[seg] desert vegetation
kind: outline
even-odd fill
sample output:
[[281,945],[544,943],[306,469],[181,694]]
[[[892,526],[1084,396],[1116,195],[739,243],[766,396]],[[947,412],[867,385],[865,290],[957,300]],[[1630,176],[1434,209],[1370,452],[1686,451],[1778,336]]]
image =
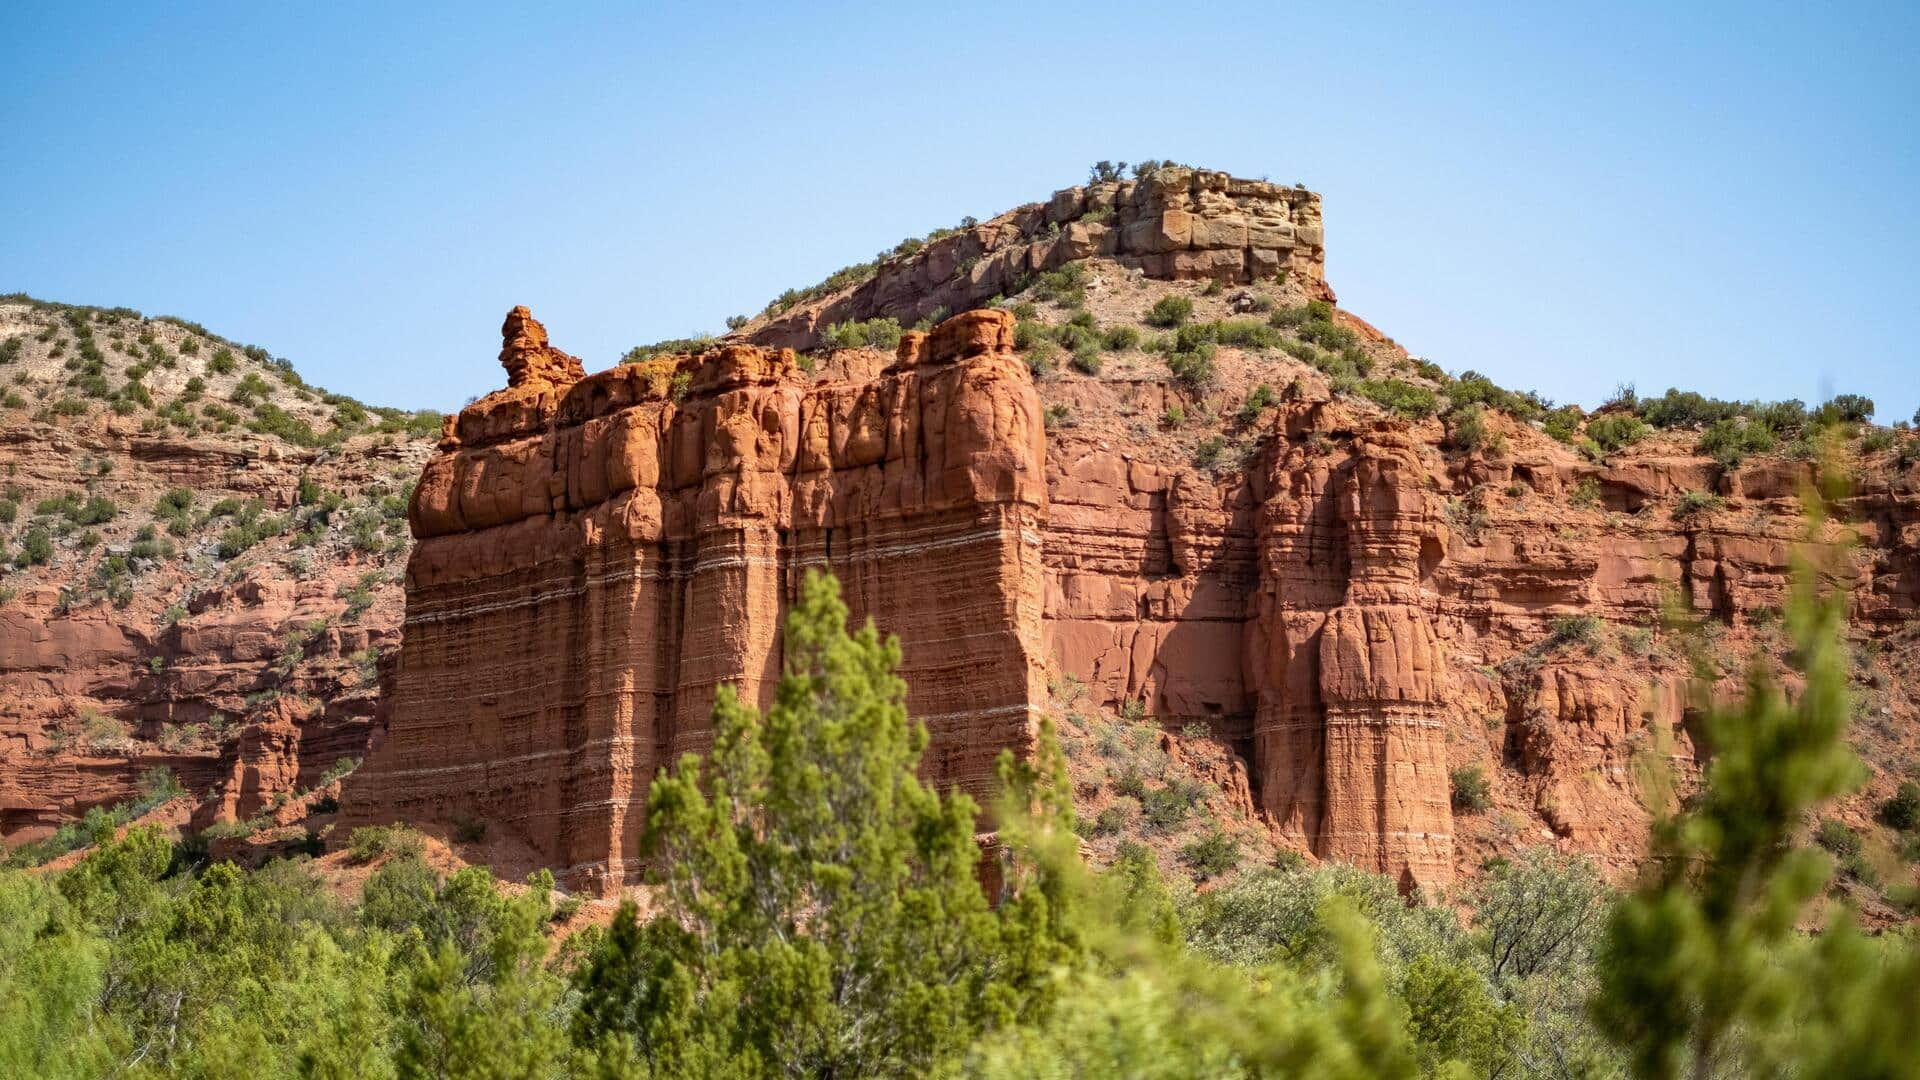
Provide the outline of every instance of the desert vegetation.
[[[971,801],[923,787],[914,771],[927,736],[906,714],[896,645],[867,628],[851,634],[833,581],[812,577],[786,628],[793,648],[773,706],[763,717],[724,692],[716,706],[713,753],[684,759],[649,791],[647,846],[659,867],[653,911],[622,905],[609,924],[565,931],[580,907],[542,873],[506,892],[482,868],[437,872],[411,829],[357,829],[343,848],[368,876],[357,901],[337,900],[302,857],[246,873],[108,812],[52,845],[91,845],[84,858],[52,876],[0,870],[0,1062],[13,1076],[214,1074],[243,1061],[250,1075],[969,1075],[1673,1076],[1731,1074],[1898,1076],[1919,1049],[1906,1009],[1920,988],[1920,953],[1907,937],[1862,935],[1845,906],[1821,903],[1833,877],[1866,872],[1857,836],[1836,820],[1807,824],[1862,777],[1844,736],[1849,712],[1838,600],[1817,595],[1807,574],[1785,614],[1805,688],[1793,700],[1757,665],[1741,698],[1706,715],[1718,752],[1697,798],[1664,804],[1647,872],[1616,894],[1584,860],[1534,850],[1494,868],[1448,904],[1403,897],[1389,880],[1349,868],[1262,858],[1216,826],[1197,833],[1178,854],[1199,879],[1238,870],[1224,887],[1196,894],[1165,878],[1143,848],[1122,848],[1104,871],[1081,865],[1074,836],[1117,830],[1107,814],[1078,823],[1051,727],[1030,765],[1003,756],[993,817],[1005,850],[990,892],[982,889]],[[1148,814],[1157,790],[1126,766],[1115,783]],[[1882,813],[1910,829],[1916,795],[1903,789]]]

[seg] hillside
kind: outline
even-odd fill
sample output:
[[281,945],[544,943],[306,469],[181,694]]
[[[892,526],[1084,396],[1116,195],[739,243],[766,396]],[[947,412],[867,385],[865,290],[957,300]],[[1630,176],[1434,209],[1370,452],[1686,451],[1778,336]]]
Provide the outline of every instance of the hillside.
[[373,409],[306,385],[289,364],[183,321],[10,297],[0,302],[0,475],[0,555],[0,830],[11,844],[33,839],[90,808],[113,806],[135,797],[142,775],[164,766],[206,803],[199,820],[252,814],[264,799],[256,773],[263,767],[308,787],[341,759],[364,756],[377,709],[377,668],[398,642],[407,495],[439,429],[438,416]]

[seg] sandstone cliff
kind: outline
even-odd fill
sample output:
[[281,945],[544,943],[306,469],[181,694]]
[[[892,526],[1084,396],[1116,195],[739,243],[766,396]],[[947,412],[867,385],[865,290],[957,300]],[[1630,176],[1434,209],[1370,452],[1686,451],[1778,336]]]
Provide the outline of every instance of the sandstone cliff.
[[1011,350],[1011,317],[975,311],[903,340],[894,362],[865,381],[809,380],[791,351],[736,345],[577,378],[562,366],[528,359],[549,352],[543,328],[518,308],[504,326],[510,385],[461,412],[415,491],[404,649],[394,676],[389,737],[344,793],[351,822],[471,815],[519,831],[574,883],[594,889],[633,881],[648,780],[682,751],[705,749],[713,691],[723,681],[764,702],[779,671],[781,611],[810,567],[835,572],[856,618],[870,616],[904,641],[911,707],[935,734],[926,761],[933,778],[984,794],[999,748],[1028,746],[1042,679],[1039,528],[1046,507],[1041,409],[1030,378]]

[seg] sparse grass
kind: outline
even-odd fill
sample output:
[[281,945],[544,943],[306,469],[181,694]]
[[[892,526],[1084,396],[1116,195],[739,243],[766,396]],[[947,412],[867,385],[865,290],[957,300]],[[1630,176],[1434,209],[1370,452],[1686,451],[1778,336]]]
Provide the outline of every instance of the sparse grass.
[[1683,520],[1720,509],[1724,500],[1718,495],[1701,491],[1689,491],[1680,498],[1672,512],[1673,519]]
[[1598,617],[1590,615],[1574,615],[1555,618],[1552,622],[1550,632],[1544,647],[1551,649],[1580,646],[1592,650],[1598,646],[1603,624]]

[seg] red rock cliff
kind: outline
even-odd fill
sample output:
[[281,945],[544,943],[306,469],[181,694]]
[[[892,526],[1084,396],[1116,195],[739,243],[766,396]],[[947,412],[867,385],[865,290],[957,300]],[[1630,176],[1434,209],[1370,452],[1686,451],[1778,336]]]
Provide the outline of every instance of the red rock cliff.
[[724,681],[765,702],[778,672],[782,613],[807,568],[832,570],[851,608],[902,639],[911,708],[934,735],[925,761],[933,779],[983,793],[999,749],[1030,745],[1033,707],[1043,692],[1039,529],[1046,510],[1041,406],[1025,367],[1011,354],[1011,317],[974,311],[904,340],[894,363],[870,381],[808,381],[790,351],[739,345],[574,378],[575,366],[555,361],[540,326],[518,308],[505,325],[510,386],[463,410],[424,473],[410,512],[414,534],[402,655],[393,677],[390,732],[344,795],[352,821],[483,818],[520,832],[573,883],[595,888],[633,880],[647,782],[673,756],[706,747],[712,693]]

